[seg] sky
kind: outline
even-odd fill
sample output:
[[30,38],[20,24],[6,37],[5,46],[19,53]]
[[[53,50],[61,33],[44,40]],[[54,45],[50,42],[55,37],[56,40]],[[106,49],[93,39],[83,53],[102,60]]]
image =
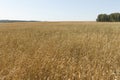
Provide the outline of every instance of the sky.
[[112,13],[116,12],[120,12],[120,0],[0,0],[0,19],[18,20],[31,20],[48,21],[95,21],[98,14],[103,13],[109,14]]

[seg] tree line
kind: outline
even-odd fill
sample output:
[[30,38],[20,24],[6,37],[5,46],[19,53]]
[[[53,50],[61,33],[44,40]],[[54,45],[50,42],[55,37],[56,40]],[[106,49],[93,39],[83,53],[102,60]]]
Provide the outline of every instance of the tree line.
[[113,13],[108,15],[106,14],[99,14],[96,20],[98,22],[120,22],[120,13]]

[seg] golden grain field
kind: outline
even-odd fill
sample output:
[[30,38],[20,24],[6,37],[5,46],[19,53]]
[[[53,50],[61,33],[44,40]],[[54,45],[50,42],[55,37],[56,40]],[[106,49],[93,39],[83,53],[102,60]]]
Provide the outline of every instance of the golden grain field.
[[28,22],[24,23],[0,23],[0,80],[120,80],[120,27],[120,23],[110,23],[82,22]]

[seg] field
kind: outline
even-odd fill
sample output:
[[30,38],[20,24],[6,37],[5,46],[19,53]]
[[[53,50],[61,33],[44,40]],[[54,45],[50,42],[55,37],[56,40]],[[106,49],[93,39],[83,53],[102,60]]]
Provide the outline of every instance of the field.
[[120,23],[111,23],[83,22],[23,22],[19,23],[0,23],[0,80],[119,80],[120,74]]

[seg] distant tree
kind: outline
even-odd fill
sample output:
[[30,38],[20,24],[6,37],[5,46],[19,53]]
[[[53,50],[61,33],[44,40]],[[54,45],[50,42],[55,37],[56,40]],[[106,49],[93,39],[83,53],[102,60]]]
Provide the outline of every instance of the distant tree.
[[103,14],[99,14],[97,18],[98,23],[99,22],[102,22],[102,18]]
[[109,21],[109,16],[106,14],[99,14],[97,20],[99,22],[104,22]]
[[120,20],[120,13],[113,13],[109,15],[111,23],[112,22],[119,22]]
[[98,22],[120,22],[120,13],[113,13],[109,15],[105,14],[99,14],[96,20]]

